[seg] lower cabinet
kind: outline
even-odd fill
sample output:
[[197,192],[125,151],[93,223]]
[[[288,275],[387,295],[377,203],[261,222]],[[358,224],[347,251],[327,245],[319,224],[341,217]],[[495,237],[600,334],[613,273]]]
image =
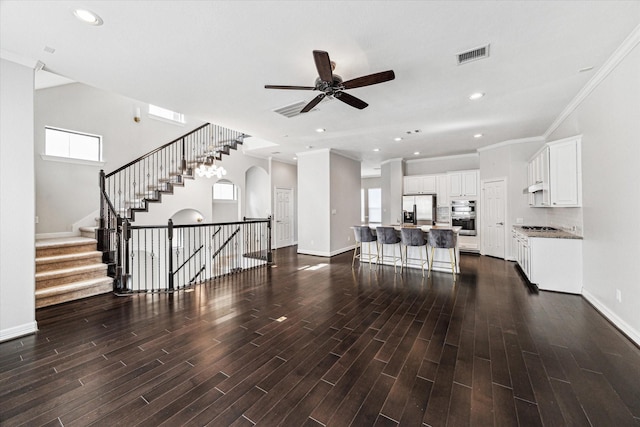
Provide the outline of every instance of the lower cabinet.
[[529,281],[534,284],[541,290],[578,294],[582,294],[582,239],[576,239],[529,237],[514,230],[512,234],[514,240],[516,260]]

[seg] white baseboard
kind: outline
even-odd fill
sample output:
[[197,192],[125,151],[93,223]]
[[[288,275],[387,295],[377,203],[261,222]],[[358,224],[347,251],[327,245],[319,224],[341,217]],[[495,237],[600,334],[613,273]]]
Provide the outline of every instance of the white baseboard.
[[331,257],[330,253],[322,251],[318,251],[303,249],[298,248],[297,253],[299,254],[316,256],[327,257]]
[[38,322],[34,321],[29,323],[5,329],[0,331],[0,342],[2,342],[13,339],[23,336],[32,334],[38,331],[37,324]]
[[340,249],[329,252],[322,251],[318,251],[303,249],[298,248],[297,254],[301,254],[325,257],[332,257],[349,251],[354,249],[355,245],[350,246],[346,247]]
[[600,312],[605,317],[626,335],[640,347],[640,332],[635,330],[628,324],[613,312],[593,295],[583,288],[582,291],[582,296]]
[[81,234],[79,230],[77,231],[64,232],[46,233],[41,233],[35,234],[35,238],[36,240],[43,239],[62,238],[73,237],[79,237]]

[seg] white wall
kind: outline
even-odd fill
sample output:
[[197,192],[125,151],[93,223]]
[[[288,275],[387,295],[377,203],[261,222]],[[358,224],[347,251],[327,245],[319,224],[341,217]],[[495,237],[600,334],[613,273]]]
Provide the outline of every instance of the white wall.
[[332,256],[354,248],[354,234],[351,227],[360,223],[361,166],[359,162],[331,152],[330,195],[330,203],[331,215],[330,219],[331,233],[330,251]]
[[[186,125],[180,126],[152,119],[143,113],[141,122],[137,123],[133,120],[135,108],[139,107],[144,113],[147,109],[147,104],[82,84],[76,83],[62,86],[38,90],[35,94],[35,156],[36,178],[36,214],[39,218],[37,233],[70,232],[73,224],[99,208],[98,175],[101,167],[55,162],[43,160],[40,155],[44,153],[44,127],[49,126],[95,134],[103,135],[103,169],[108,173],[152,150],[194,129],[203,123],[188,117]],[[163,220],[166,221],[170,217],[173,212]],[[210,204],[205,211],[210,212]]]
[[451,171],[478,169],[479,167],[479,157],[476,152],[472,154],[440,157],[424,159],[414,159],[405,161],[405,175],[414,175],[437,174],[445,173]]
[[[632,216],[640,211],[640,183],[638,166],[640,159],[640,48],[637,42],[631,51],[551,134],[548,140],[554,140],[582,133],[583,207],[583,295],[620,328],[640,345],[640,261],[640,222]],[[622,298],[621,302],[616,301],[616,290],[620,290]]]
[[34,70],[0,58],[0,143],[0,342],[37,331],[35,315],[35,229],[34,225],[35,205],[33,125],[34,109]]
[[532,155],[544,145],[541,137],[538,141],[530,142],[517,142],[498,145],[479,151],[480,181],[486,180],[507,177],[507,213],[505,229],[508,244],[505,253],[507,259],[514,259],[513,244],[511,236],[511,227],[516,224],[518,218],[522,218],[523,224],[534,225],[547,225],[547,208],[531,208],[528,204],[528,195],[523,193],[523,189],[528,186],[527,168],[528,162]]
[[271,195],[269,177],[266,170],[260,167],[254,166],[248,169],[245,174],[245,191],[244,196],[246,211],[246,216],[250,218],[267,218],[271,213]]
[[381,164],[381,174],[382,184],[381,191],[382,207],[381,220],[382,224],[398,224],[402,222],[402,206],[403,184],[403,176],[405,175],[404,162],[402,159],[393,159]]
[[298,252],[307,254],[328,256],[331,252],[330,237],[330,202],[330,150],[317,150],[298,154],[298,223]]

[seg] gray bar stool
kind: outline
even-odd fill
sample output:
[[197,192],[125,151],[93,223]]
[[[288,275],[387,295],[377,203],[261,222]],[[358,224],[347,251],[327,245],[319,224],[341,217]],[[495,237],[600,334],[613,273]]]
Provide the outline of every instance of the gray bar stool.
[[[402,250],[400,244],[401,240],[396,231],[393,227],[386,227],[377,227],[376,232],[378,239],[378,241],[381,246],[381,254],[379,258],[380,262],[384,263],[385,258],[389,259],[393,262],[394,268],[394,274],[396,271],[396,265],[399,260],[402,268]],[[384,245],[393,245],[393,254],[385,257],[384,252]],[[400,256],[399,257],[395,255],[395,245],[398,245],[399,252]]]
[[368,246],[368,255],[366,254],[365,261],[371,265],[372,259],[377,261],[378,257],[378,250],[377,243],[375,244],[376,250],[376,255],[373,255],[371,251],[371,242],[377,242],[377,237],[372,232],[370,226],[354,226],[353,228],[355,236],[356,246],[354,250],[354,254],[352,262],[352,267],[353,269],[356,258],[358,258],[360,263],[363,261],[362,256],[362,244],[367,242]]
[[[401,228],[401,241],[405,249],[404,262],[403,266],[406,266],[408,262],[408,247],[424,247],[424,259],[423,257],[423,253],[421,249],[419,250],[420,254],[420,262],[423,277],[424,277],[425,265],[429,260],[424,233],[420,228],[405,228]],[[401,273],[403,271],[401,266]]]
[[440,229],[436,229],[432,228],[428,233],[428,244],[431,248],[431,255],[429,265],[429,271],[428,275],[430,275],[431,270],[436,248],[449,249],[450,260],[451,264],[452,272],[454,279],[456,274],[455,269],[456,262],[455,249],[457,242],[457,235],[452,230]]

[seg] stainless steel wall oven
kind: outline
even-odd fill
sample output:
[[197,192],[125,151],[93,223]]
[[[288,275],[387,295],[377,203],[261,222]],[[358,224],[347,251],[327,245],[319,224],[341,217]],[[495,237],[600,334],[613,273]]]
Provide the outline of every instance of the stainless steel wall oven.
[[452,226],[458,226],[462,227],[459,233],[461,235],[466,235],[473,236],[477,235],[476,210],[476,200],[451,200],[451,216]]

